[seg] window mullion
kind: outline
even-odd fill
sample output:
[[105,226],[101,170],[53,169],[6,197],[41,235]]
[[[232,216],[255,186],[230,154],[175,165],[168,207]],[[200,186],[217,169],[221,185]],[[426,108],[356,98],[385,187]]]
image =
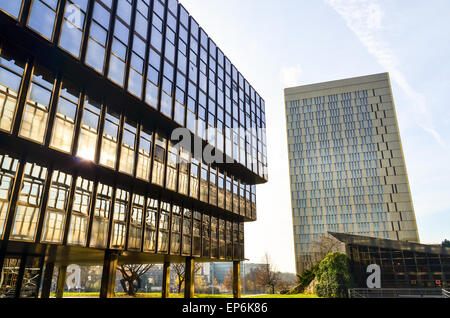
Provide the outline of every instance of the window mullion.
[[19,161],[16,174],[14,184],[12,188],[12,194],[10,200],[10,204],[7,213],[7,218],[5,223],[3,235],[3,239],[0,245],[0,272],[2,272],[5,256],[6,258],[7,243],[9,239],[13,224],[16,210],[18,204],[18,200],[20,192],[22,186],[22,182],[24,173],[24,169],[26,164],[25,155],[22,155]]
[[93,15],[95,1],[91,0],[88,4],[86,15],[85,19],[86,19],[85,27],[82,40],[81,47],[80,61],[85,61],[90,33],[90,29]]
[[116,22],[116,18],[118,3],[118,1],[125,1],[123,0],[113,0],[113,4],[112,6],[110,20],[110,24],[108,30],[108,37],[105,49],[105,53],[104,68],[103,73],[106,77],[109,73],[110,57],[112,53],[111,51],[112,47],[112,44],[114,36],[114,27]]
[[14,136],[18,136],[20,128],[24,110],[31,82],[32,76],[34,69],[34,61],[32,57],[28,59],[26,64],[23,77],[21,86],[18,93],[18,98],[16,112],[13,125],[12,133]]
[[54,32],[53,37],[53,41],[54,45],[57,45],[59,41],[64,15],[67,0],[60,0],[57,9],[57,16],[56,18]]
[[133,52],[133,48],[135,29],[135,24],[137,12],[137,0],[133,0],[132,9],[131,19],[129,27],[130,27],[127,49],[127,52],[125,66],[125,73],[124,84],[123,86],[126,91],[128,90],[128,85],[131,61],[131,57]]
[[69,191],[68,202],[66,209],[66,216],[64,229],[62,245],[67,245],[68,236],[70,228],[69,229],[72,215],[72,211],[74,200],[75,193],[77,185],[78,173],[78,171],[75,171],[72,175],[72,180],[71,187]]
[[58,75],[56,79],[56,84],[53,89],[52,94],[51,100],[48,109],[48,119],[46,133],[44,142],[44,146],[48,149],[50,142],[54,124],[56,117],[56,113],[59,99],[62,86],[62,79],[60,75]]
[[43,190],[42,195],[42,197],[39,210],[39,217],[35,238],[35,242],[40,244],[41,240],[42,230],[45,217],[50,189],[52,183],[52,179],[54,170],[52,165],[48,168],[47,172],[47,176]]

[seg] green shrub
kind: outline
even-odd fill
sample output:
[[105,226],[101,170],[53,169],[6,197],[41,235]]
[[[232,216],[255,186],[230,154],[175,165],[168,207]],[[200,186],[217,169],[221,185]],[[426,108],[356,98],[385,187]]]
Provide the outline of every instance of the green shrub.
[[348,258],[344,253],[334,252],[329,254],[319,263],[316,275],[318,282],[316,288],[316,292],[319,297],[336,298],[346,298],[348,295],[348,290],[352,285],[352,280],[349,273]]
[[298,284],[287,294],[300,294],[304,292],[304,291],[310,284],[314,279],[316,275],[316,272],[318,268],[318,265],[316,265],[310,269],[303,271],[302,274],[301,274],[297,276],[298,280]]

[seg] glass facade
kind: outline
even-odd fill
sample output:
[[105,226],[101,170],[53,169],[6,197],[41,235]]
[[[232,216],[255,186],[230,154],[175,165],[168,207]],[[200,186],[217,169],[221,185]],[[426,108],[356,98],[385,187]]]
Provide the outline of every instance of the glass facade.
[[378,265],[380,270],[380,278],[381,288],[398,288],[402,289],[425,288],[448,288],[450,285],[450,248],[437,245],[427,245],[372,238],[361,236],[341,234],[331,234],[345,244],[347,253],[350,260],[350,270],[354,279],[356,288],[367,288],[367,279],[370,274],[367,270],[368,266]]
[[291,190],[297,261],[297,270],[311,265],[310,257],[315,253],[314,246],[329,232],[351,233],[398,240],[419,241],[397,124],[390,86],[387,74],[371,76],[325,83],[318,89],[315,84],[286,90],[286,104]]
[[[0,1],[0,20],[10,24],[16,34],[3,34],[0,43],[0,133],[5,142],[0,145],[0,239],[21,244],[64,245],[69,250],[120,250],[159,255],[192,256],[206,259],[243,260],[244,222],[256,220],[256,184],[267,182],[267,153],[265,133],[265,104],[263,100],[177,0],[32,0],[28,1]],[[202,146],[209,145],[225,159],[234,159],[234,165],[212,162],[200,157],[187,147],[180,147],[170,138],[174,128],[188,128],[192,136],[202,141]],[[30,261],[10,254],[1,264],[12,263],[11,268]],[[36,41],[33,51],[19,46]],[[14,285],[15,273],[10,274],[8,284]]]

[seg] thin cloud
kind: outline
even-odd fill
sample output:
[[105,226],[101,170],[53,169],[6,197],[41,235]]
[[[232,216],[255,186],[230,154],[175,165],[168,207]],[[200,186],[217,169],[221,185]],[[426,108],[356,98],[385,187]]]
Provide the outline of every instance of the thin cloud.
[[301,65],[294,65],[296,66],[289,67],[285,67],[281,70],[281,74],[284,87],[292,87],[300,85],[300,80],[302,73],[302,69]]
[[347,25],[355,34],[371,54],[374,56],[378,63],[390,73],[390,77],[398,84],[408,98],[417,125],[430,134],[438,142],[440,146],[448,150],[448,146],[439,133],[434,127],[431,114],[427,106],[425,97],[414,89],[401,71],[398,65],[398,59],[387,42],[383,38],[381,32],[383,28],[382,22],[384,13],[381,7],[376,1],[370,0],[325,0],[325,2],[337,12],[345,21]]

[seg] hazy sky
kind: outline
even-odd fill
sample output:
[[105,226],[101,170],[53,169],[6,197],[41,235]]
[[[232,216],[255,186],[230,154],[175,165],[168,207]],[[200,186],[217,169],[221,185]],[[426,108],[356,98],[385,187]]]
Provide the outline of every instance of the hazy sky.
[[265,100],[268,139],[269,183],[257,187],[258,222],[246,224],[246,257],[258,263],[266,250],[271,256],[279,270],[295,272],[285,113],[283,89],[287,87],[390,71],[399,123],[421,242],[434,243],[450,238],[450,110],[448,103],[450,92],[450,44],[448,32],[450,25],[448,15],[450,4],[448,0],[262,0],[179,0]]

